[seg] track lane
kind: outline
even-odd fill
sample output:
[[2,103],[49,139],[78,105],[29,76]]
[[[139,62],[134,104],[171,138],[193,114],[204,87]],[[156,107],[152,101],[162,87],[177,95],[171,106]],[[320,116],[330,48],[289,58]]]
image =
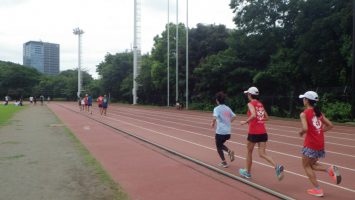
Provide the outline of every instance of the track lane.
[[[305,176],[302,176],[303,172],[303,170],[302,168],[298,168],[298,170],[301,172],[297,172],[291,171],[291,173],[294,173],[305,178]],[[152,125],[156,126],[154,127],[163,126],[156,123],[153,123],[141,121],[139,122],[146,123],[147,123],[151,125]],[[323,181],[323,182],[328,184],[329,180],[329,178],[327,177],[324,179],[327,181]],[[199,134],[189,131],[185,131],[196,135],[201,135],[201,136],[203,135]],[[344,167],[342,168],[350,170],[354,171],[354,169]],[[138,119],[130,118],[129,120],[133,121],[136,120],[140,120]],[[162,131],[169,132],[170,130],[168,129],[166,130],[160,130]],[[348,173],[344,172],[344,176],[347,176],[347,174]],[[213,137],[210,136],[210,138],[213,142]],[[273,156],[276,160],[277,158],[278,157],[273,155]],[[182,136],[185,138],[189,137],[188,135],[186,136]],[[299,149],[297,149],[297,152],[299,152]],[[125,116],[120,116],[123,117],[127,117]],[[338,166],[340,165],[337,162]],[[191,138],[188,139],[192,140]],[[297,158],[300,159],[300,157]],[[255,159],[258,160],[258,158]],[[346,181],[343,182],[346,183]],[[180,129],[175,129],[178,130]],[[337,187],[339,186],[334,186]],[[157,129],[156,127],[155,129]],[[245,155],[244,153],[243,155]],[[281,158],[280,160],[282,160]]]
[[[130,109],[130,113],[124,113],[127,114],[138,114],[141,116],[152,117],[150,116],[159,117],[163,117],[167,119],[171,119],[174,120],[180,124],[187,122],[191,122],[192,119],[196,124],[204,125],[208,126],[212,116],[197,117],[193,117],[189,115],[185,114],[174,113],[174,115],[166,113],[165,111],[161,112],[157,111],[151,112],[146,112],[135,109]],[[269,134],[272,135],[289,138],[299,141],[303,142],[303,138],[298,137],[298,132],[301,128],[291,126],[287,127],[282,125],[280,128],[275,128],[274,125],[270,126],[268,121],[266,125],[269,132]],[[331,131],[330,131],[325,135],[326,139],[326,144],[336,145],[342,147],[347,147],[355,149],[355,139],[350,138],[346,137],[339,137],[330,135]],[[234,123],[232,128],[246,132],[248,127],[244,126],[236,125],[238,123]],[[238,116],[239,120],[245,120],[245,116],[241,117]],[[298,123],[293,122],[295,126],[299,126],[300,125],[299,121]],[[334,140],[329,140],[328,138],[336,139]],[[281,134],[275,132],[283,132]],[[294,130],[287,130],[292,129]]]
[[[119,111],[118,112],[119,116],[120,114],[123,115],[128,113],[132,113],[132,109],[131,108],[124,108],[129,110],[120,110],[122,107],[111,106],[109,112],[114,112],[117,108]],[[301,168],[300,163],[300,161],[297,161],[297,165]],[[137,111],[138,110],[139,112],[139,109],[135,108],[133,108],[133,110]],[[144,112],[150,109],[142,109]],[[171,113],[176,116],[177,114],[173,112]],[[168,112],[166,111],[162,111],[166,114]],[[324,177],[324,179],[329,179],[328,177]],[[150,136],[146,136],[147,138],[152,137]],[[156,111],[151,111],[154,113],[156,113]],[[161,131],[167,131],[163,129],[162,129]],[[213,149],[214,149],[213,142],[212,143]],[[217,158],[216,154],[215,156],[214,154],[213,156]],[[244,161],[241,161],[241,163],[244,163]],[[139,118],[138,114],[137,117],[138,118]],[[322,177],[321,173],[320,176],[321,177]],[[128,119],[123,119],[126,120]],[[328,187],[327,190],[328,192]],[[116,115],[115,117],[117,117]],[[114,124],[116,124],[115,122]],[[174,143],[173,141],[172,143]],[[211,146],[210,148],[212,148]],[[216,150],[212,150],[214,151]],[[239,165],[238,167],[240,167]],[[132,119],[131,120],[132,122]],[[243,153],[242,154],[243,156]],[[257,158],[256,159],[257,161]],[[345,179],[344,180],[345,182]]]

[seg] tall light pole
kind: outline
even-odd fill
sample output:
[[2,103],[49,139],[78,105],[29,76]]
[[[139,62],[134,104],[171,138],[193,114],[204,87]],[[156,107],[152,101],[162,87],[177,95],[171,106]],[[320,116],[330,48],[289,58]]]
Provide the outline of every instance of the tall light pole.
[[189,32],[188,21],[188,0],[186,0],[186,109],[188,109],[188,103],[189,89],[188,84],[189,84],[188,80],[189,72],[189,50],[188,52],[189,47],[188,42],[189,37],[188,30]]
[[133,57],[133,87],[132,91],[133,97],[133,104],[137,104],[138,95],[137,97],[137,95],[138,85],[136,80],[139,74],[140,68],[140,49],[141,51],[140,42],[140,18],[141,20],[140,9],[141,7],[140,0],[134,0],[134,39],[133,50],[134,48]]
[[352,79],[351,96],[351,102],[352,108],[351,110],[352,118],[355,119],[355,43],[354,45],[355,41],[355,1],[353,0],[352,10],[353,22],[353,26],[352,43]]
[[167,107],[169,107],[170,101],[170,69],[169,70],[170,66],[170,0],[168,0],[168,11],[167,28]]
[[179,28],[178,15],[178,0],[176,0],[176,54],[175,52],[176,58],[176,101],[177,103],[179,98],[178,94],[179,96],[178,92],[179,94],[178,88],[179,90],[178,86],[179,82],[178,84],[178,40],[179,36],[178,32]]
[[82,83],[81,78],[82,80],[81,75],[81,35],[85,32],[79,28],[75,28],[74,30],[73,28],[73,34],[78,35],[78,86],[77,97],[80,98],[81,89]]

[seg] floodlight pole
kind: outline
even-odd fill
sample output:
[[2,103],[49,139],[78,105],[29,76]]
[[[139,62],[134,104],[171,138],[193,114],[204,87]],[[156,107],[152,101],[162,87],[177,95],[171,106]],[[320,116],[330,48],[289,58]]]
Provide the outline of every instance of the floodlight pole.
[[135,105],[137,102],[137,84],[135,78],[136,80],[137,74],[137,45],[136,41],[137,33],[136,27],[137,19],[136,21],[137,13],[137,2],[138,1],[134,0],[134,36],[133,53],[133,91],[132,89],[133,97],[133,104]]
[[80,94],[82,89],[81,90],[82,83],[81,78],[82,80],[81,75],[81,35],[85,32],[79,28],[75,28],[74,30],[73,28],[73,34],[78,35],[78,86],[77,97],[80,98]]
[[140,26],[141,20],[141,4],[140,0],[134,0],[134,35],[133,54],[133,90],[132,88],[133,104],[137,104],[138,95],[137,94],[138,87],[137,78],[140,72],[140,55],[141,49],[140,40],[140,36],[141,24]]
[[170,0],[168,0],[168,10],[167,33],[167,107],[169,107],[170,101],[170,69],[169,70],[170,66]]
[[178,84],[178,40],[179,36],[178,31],[179,27],[178,20],[178,0],[176,0],[176,54],[175,52],[176,58],[176,102],[178,102],[179,97],[178,94],[179,96],[178,88],[179,90],[178,86],[179,82]]
[[352,75],[351,100],[351,108],[352,119],[355,119],[355,43],[354,45],[355,41],[355,1],[353,0],[352,7],[353,25],[352,43]]
[[188,30],[189,32],[188,21],[188,0],[186,0],[186,109],[188,109],[188,102],[189,92],[189,88],[188,84],[189,84],[188,80],[189,74],[189,50],[188,52],[189,47],[188,42],[189,37]]

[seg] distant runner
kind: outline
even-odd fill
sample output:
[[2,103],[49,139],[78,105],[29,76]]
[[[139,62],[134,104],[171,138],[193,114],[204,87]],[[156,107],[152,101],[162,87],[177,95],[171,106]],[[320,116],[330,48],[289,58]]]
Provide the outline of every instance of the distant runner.
[[89,111],[91,115],[92,113],[92,97],[90,94],[88,97],[88,113]]
[[41,94],[40,99],[41,104],[43,107],[44,98],[43,94],[42,96]]
[[102,114],[102,113],[103,107],[102,109],[103,96],[100,95],[97,99],[97,101],[99,109],[99,114],[103,115]]
[[108,105],[108,99],[106,95],[104,95],[102,102],[102,110],[101,115],[104,114],[106,116]]
[[80,111],[82,110],[81,101],[81,97],[78,97],[78,104]]
[[85,107],[85,111],[88,111],[88,94],[86,94],[84,98]]
[[85,98],[81,98],[81,110],[84,111],[85,111]]

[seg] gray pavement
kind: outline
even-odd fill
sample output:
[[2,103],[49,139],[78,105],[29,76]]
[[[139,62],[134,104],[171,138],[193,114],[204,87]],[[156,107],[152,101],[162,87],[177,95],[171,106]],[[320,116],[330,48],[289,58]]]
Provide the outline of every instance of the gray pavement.
[[115,191],[110,184],[100,178],[99,173],[94,165],[87,162],[87,157],[78,143],[50,110],[45,106],[29,106],[27,108],[15,114],[8,125],[0,127],[0,200],[68,200],[115,199]]

